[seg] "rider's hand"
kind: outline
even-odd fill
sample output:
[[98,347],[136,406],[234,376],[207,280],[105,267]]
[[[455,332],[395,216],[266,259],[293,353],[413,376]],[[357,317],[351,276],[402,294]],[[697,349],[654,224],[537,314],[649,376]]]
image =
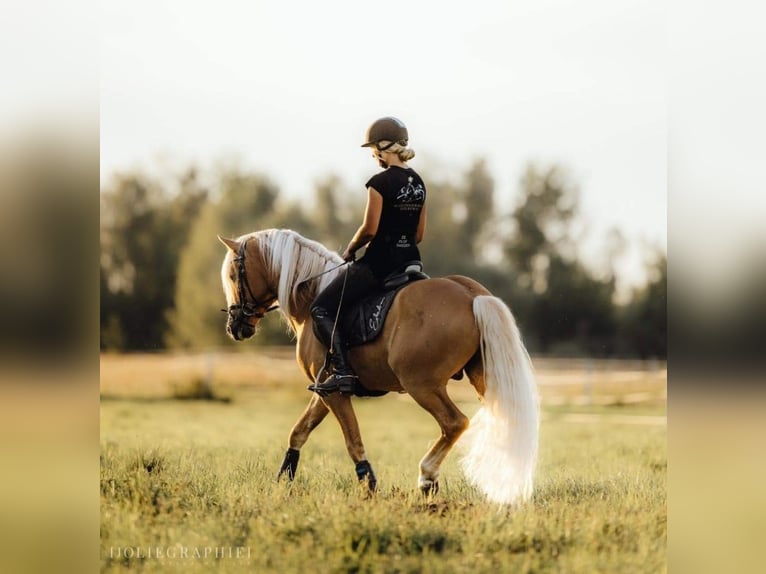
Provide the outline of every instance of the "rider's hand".
[[347,248],[346,249],[342,255],[343,260],[349,262],[353,262],[355,259],[355,252],[351,251]]

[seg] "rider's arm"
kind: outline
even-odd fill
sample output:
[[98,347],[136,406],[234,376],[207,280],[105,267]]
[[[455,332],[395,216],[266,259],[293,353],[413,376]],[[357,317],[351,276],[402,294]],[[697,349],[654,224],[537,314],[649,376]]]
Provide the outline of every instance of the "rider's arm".
[[343,259],[347,261],[352,259],[355,252],[374,238],[377,232],[383,205],[383,199],[379,192],[370,186],[368,189],[368,199],[363,223],[358,229],[343,254]]

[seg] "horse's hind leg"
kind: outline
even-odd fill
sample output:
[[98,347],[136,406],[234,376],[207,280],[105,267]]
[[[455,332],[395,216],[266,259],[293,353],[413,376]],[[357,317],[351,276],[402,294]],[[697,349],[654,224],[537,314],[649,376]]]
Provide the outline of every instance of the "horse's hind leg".
[[306,408],[291,430],[288,442],[289,446],[278,474],[278,480],[284,474],[289,480],[293,481],[297,468],[300,454],[300,450],[307,440],[310,434],[324,419],[330,410],[327,407],[318,395],[314,394]]
[[411,397],[435,418],[441,429],[442,433],[438,440],[429,450],[420,462],[420,468],[418,484],[423,494],[435,494],[438,490],[438,478],[441,464],[462,433],[468,428],[469,420],[457,407],[448,396],[444,385],[440,383],[434,392],[434,386],[426,385],[418,385],[410,390]]

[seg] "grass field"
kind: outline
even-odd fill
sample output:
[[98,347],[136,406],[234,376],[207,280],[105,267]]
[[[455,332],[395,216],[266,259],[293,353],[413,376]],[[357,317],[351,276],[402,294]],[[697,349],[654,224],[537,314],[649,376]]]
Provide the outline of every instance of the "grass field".
[[[101,442],[101,571],[194,572],[662,572],[666,570],[666,487],[665,366],[635,363],[535,360],[543,402],[540,461],[533,502],[512,511],[489,504],[461,476],[457,449],[443,465],[440,494],[427,501],[416,491],[417,463],[439,432],[434,420],[405,395],[355,400],[367,452],[379,478],[379,493],[370,499],[358,486],[337,423],[330,417],[316,430],[303,451],[295,483],[275,482],[289,430],[310,397],[290,350],[251,350],[229,355],[103,356],[102,363]],[[467,381],[451,383],[451,394],[469,417],[479,405]]]

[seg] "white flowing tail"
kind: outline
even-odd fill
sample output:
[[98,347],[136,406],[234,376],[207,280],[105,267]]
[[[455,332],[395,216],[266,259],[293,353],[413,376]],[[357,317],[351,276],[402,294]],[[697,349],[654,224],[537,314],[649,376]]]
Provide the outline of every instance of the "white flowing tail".
[[538,448],[539,420],[539,400],[531,363],[512,314],[503,301],[494,296],[477,296],[473,302],[473,311],[481,336],[481,345],[486,389],[483,405],[473,418],[461,442],[468,448],[461,462],[468,480],[480,489],[492,501],[504,504],[513,504],[531,499]]

